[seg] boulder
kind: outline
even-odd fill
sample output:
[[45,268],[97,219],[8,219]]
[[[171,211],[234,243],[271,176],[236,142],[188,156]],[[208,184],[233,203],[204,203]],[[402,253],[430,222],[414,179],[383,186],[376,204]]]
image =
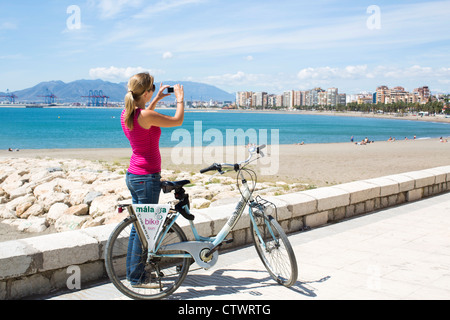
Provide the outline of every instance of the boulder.
[[69,209],[68,205],[67,205],[63,203],[54,203],[50,208],[47,214],[47,218],[49,222],[54,223]]
[[113,195],[106,195],[108,196],[103,196],[95,198],[92,202],[90,207],[89,214],[94,218],[105,215],[112,214],[116,213],[117,209],[117,205],[120,200],[123,200],[119,197],[121,196]]
[[89,214],[89,206],[86,204],[78,204],[80,205],[73,206],[67,209],[64,213],[64,214],[71,215],[80,216],[84,216]]
[[43,215],[45,212],[44,208],[41,204],[37,203],[34,203],[30,208],[23,213],[20,217],[21,218],[25,219],[26,218],[30,218],[28,217],[33,216],[37,217]]

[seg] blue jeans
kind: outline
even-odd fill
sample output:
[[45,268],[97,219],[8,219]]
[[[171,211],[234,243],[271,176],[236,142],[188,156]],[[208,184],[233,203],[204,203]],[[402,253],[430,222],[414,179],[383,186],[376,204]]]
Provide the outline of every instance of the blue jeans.
[[[160,174],[142,175],[135,175],[127,172],[126,177],[126,184],[131,193],[133,204],[158,204],[161,190],[161,178]],[[129,239],[126,263],[127,278],[131,283],[132,285],[139,284],[145,281],[145,274],[144,272],[146,252],[142,252],[142,245],[134,226],[133,225]]]

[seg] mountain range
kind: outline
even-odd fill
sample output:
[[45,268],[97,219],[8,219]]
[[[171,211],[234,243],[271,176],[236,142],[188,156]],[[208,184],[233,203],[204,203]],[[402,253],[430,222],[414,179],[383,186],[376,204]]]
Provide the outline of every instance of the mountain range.
[[[122,102],[127,91],[127,82],[116,83],[100,80],[79,80],[68,83],[61,81],[56,81],[42,82],[31,88],[13,92],[17,97],[15,102],[24,103],[31,103],[29,102],[43,103],[45,99],[44,97],[50,93],[56,96],[56,103],[71,103],[78,102],[83,103],[87,102],[90,90],[95,91],[102,91],[104,95],[109,97],[109,102]],[[235,95],[220,89],[214,86],[202,83],[187,81],[166,81],[162,84],[172,86],[178,83],[184,86],[186,101],[207,101],[211,100],[218,101],[235,101]],[[162,100],[168,102],[176,100],[173,95]],[[159,82],[156,89],[159,90]],[[0,93],[0,95],[6,95],[6,93]],[[1,101],[6,98],[0,98]]]

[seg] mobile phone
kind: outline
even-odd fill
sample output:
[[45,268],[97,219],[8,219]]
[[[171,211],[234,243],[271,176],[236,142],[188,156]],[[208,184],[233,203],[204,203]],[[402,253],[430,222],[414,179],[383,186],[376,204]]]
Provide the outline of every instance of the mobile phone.
[[170,87],[168,88],[167,89],[167,93],[174,93],[174,87]]

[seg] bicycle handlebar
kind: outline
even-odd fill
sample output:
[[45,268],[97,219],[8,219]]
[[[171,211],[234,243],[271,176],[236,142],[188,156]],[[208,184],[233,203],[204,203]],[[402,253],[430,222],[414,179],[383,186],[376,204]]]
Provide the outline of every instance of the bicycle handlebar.
[[200,170],[200,173],[206,173],[206,172],[215,170],[220,171],[222,170],[222,166],[220,164],[214,163],[214,164],[207,168],[203,169]]
[[255,153],[261,155],[261,157],[265,157],[261,150],[265,148],[267,146],[264,144],[260,146],[257,146],[254,145],[250,147],[249,148],[250,155],[246,160],[239,163],[233,164],[226,164],[228,163],[219,164],[215,163],[207,168],[201,169],[200,172],[201,174],[211,171],[217,171],[221,173],[223,173],[222,171],[222,167],[225,166],[229,167],[233,167],[234,170],[237,171],[240,169],[241,164],[249,162]]

